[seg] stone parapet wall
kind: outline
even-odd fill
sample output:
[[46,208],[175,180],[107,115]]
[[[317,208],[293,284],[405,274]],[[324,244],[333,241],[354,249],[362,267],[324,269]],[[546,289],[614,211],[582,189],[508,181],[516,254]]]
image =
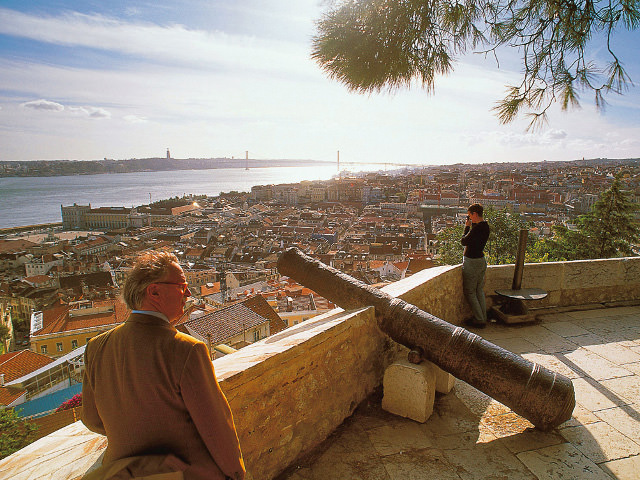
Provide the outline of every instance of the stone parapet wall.
[[[626,257],[614,259],[605,259],[525,264],[521,288],[539,287],[549,293],[545,299],[528,303],[531,308],[545,308],[579,306],[600,303],[631,302],[640,301],[640,257]],[[514,265],[489,266],[484,292],[489,296],[489,304],[495,301],[495,289],[511,288],[514,269]]]
[[[640,257],[624,257],[626,258],[587,260],[566,262],[526,263],[523,271],[522,288],[541,288],[549,293],[545,299],[527,302],[530,309],[542,309],[621,302],[640,302]],[[388,286],[383,290],[392,295],[398,296],[426,311],[452,324],[461,325],[464,319],[471,316],[471,312],[464,298],[462,290],[462,265],[431,268]],[[495,289],[511,289],[515,265],[504,265],[488,266],[484,291],[487,297],[487,307],[494,305],[499,299],[495,293]]]
[[216,370],[233,411],[247,468],[253,479],[268,479],[278,474],[299,456],[310,451],[333,432],[373,390],[381,381],[386,367],[392,359],[386,355],[390,342],[376,326],[373,308],[369,307],[352,312],[343,312],[338,309],[298,325],[214,362]]

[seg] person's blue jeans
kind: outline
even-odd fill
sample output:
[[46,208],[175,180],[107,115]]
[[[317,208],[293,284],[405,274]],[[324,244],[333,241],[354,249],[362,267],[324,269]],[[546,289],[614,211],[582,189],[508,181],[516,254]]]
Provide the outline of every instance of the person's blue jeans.
[[485,297],[484,291],[485,275],[487,267],[486,259],[484,257],[478,258],[473,258],[463,257],[462,271],[463,275],[463,289],[465,297],[471,308],[474,318],[474,323],[483,324],[487,322],[487,315]]

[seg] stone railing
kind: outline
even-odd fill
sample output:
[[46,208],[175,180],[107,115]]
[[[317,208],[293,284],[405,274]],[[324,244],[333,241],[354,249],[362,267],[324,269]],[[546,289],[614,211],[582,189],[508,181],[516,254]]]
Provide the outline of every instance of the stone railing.
[[[273,478],[301,455],[310,451],[329,435],[381,381],[385,369],[397,353],[398,347],[377,328],[372,307],[347,312],[337,309],[302,323],[215,361],[214,366],[234,413],[249,477],[258,480]],[[548,291],[550,295],[538,305],[545,308],[612,302],[640,302],[640,258],[537,264],[526,264],[522,287],[539,287]],[[0,477],[20,480],[46,478],[51,480],[76,479],[97,465],[106,446],[106,438],[90,432],[79,421],[35,442],[0,462]],[[451,323],[460,324],[470,313],[462,294],[461,266],[431,268],[384,288],[387,293],[398,296]],[[510,288],[514,265],[489,267],[485,291],[490,296],[495,288]]]
[[[545,299],[529,304],[534,308],[544,308],[584,306],[598,304],[616,304],[640,301],[640,257],[627,257],[625,258],[525,264],[522,283],[522,288],[533,287],[541,288],[549,293]],[[492,295],[495,289],[511,288],[514,269],[514,265],[501,265],[488,268],[485,290],[487,295]]]

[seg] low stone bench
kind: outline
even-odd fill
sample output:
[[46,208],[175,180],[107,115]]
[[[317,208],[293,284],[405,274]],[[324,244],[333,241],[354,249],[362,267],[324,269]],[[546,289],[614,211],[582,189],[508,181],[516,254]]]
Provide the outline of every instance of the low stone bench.
[[404,359],[398,359],[385,370],[383,381],[383,392],[382,408],[391,413],[423,423],[429,418],[433,411],[435,392],[444,393],[449,393],[455,384],[455,377],[441,369],[431,362],[424,360],[417,364]]

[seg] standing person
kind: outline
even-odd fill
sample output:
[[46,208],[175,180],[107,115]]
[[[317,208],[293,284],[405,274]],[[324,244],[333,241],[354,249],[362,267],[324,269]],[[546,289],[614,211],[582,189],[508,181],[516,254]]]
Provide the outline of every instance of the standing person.
[[[178,331],[173,327],[183,313],[185,303],[190,294],[185,275],[174,254],[163,252],[147,252],[137,259],[124,285],[124,298],[132,313],[123,324],[92,339],[86,346],[82,421],[91,430],[107,436],[108,444],[104,457],[102,471],[111,468],[111,473],[100,478],[106,478],[123,465],[129,472],[149,458],[159,459],[174,470],[183,470],[175,476],[186,480],[223,479],[243,480],[245,468],[231,411],[225,396],[219,387],[206,344]],[[153,474],[143,465],[141,476]]]
[[476,203],[469,206],[463,236],[460,241],[464,247],[462,272],[463,276],[463,286],[464,294],[471,308],[473,315],[471,325],[482,328],[487,325],[487,315],[484,291],[485,276],[487,265],[483,250],[489,237],[490,231],[489,225],[483,218],[483,206]]

